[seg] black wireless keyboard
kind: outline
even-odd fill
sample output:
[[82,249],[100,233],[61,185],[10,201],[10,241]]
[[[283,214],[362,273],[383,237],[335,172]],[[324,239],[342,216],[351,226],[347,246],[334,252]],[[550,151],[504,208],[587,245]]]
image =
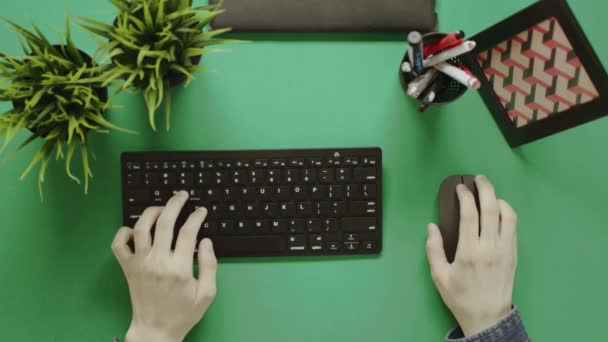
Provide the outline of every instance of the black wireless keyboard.
[[199,206],[208,208],[208,218],[200,229],[199,238],[210,237],[214,243],[216,254],[221,257],[363,254],[377,254],[381,252],[382,232],[381,211],[382,177],[381,149],[377,148],[349,149],[270,150],[250,151],[147,152],[123,153],[121,159],[122,175],[123,224],[132,227],[146,207],[164,205],[175,191],[185,190],[190,193],[189,200],[176,225],[177,231],[189,214]]

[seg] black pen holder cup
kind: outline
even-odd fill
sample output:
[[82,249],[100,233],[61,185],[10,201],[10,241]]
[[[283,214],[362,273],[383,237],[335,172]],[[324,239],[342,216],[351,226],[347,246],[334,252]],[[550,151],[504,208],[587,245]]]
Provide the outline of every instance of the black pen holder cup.
[[[449,82],[447,82],[445,87],[439,92],[431,105],[435,105],[451,103],[462,96],[468,89],[468,88],[459,82],[450,78]],[[407,94],[408,84],[418,77],[414,72],[405,72],[401,69],[404,62],[409,61],[408,55],[408,51],[407,49],[399,67],[399,77],[403,88]],[[423,42],[424,46],[432,44],[436,42],[447,35],[447,33],[433,32],[423,35]],[[461,57],[457,57],[448,60],[447,62],[462,69],[462,66],[464,62]],[[440,73],[438,77],[450,77],[441,73]]]

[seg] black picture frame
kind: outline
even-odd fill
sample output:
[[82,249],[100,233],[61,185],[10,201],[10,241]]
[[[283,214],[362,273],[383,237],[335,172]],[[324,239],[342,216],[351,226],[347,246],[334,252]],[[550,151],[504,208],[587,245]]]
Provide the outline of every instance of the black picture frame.
[[[477,43],[476,48],[464,58],[471,70],[481,82],[480,94],[510,146],[514,148],[586,123],[608,115],[608,76],[571,9],[565,0],[541,0],[471,38]],[[480,65],[474,60],[477,55],[535,25],[553,17],[557,19],[582,64],[587,71],[589,77],[599,93],[599,97],[589,102],[575,106],[559,113],[555,113],[546,118],[533,122],[521,127],[516,127],[508,115],[492,85],[486,77]]]

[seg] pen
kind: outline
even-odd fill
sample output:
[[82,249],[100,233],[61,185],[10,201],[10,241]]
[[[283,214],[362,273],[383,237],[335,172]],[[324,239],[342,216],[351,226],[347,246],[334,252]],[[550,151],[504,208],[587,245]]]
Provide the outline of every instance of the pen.
[[410,47],[408,51],[409,55],[410,63],[416,73],[416,74],[420,75],[424,72],[424,68],[423,64],[424,60],[423,51],[423,42],[422,35],[417,31],[413,31],[408,34],[408,43]]
[[424,55],[427,56],[433,55],[439,51],[453,47],[458,45],[462,43],[465,36],[464,32],[459,30],[459,31],[454,32],[447,35],[435,43],[424,47]]
[[420,76],[408,84],[408,88],[407,92],[411,97],[417,98],[423,93],[439,74],[438,70],[434,69],[429,69],[426,73]]
[[443,51],[424,60],[423,64],[425,68],[430,67],[439,63],[444,62],[452,58],[454,58],[471,51],[475,48],[476,44],[474,41],[466,41],[450,49]]
[[401,67],[401,70],[406,73],[410,73],[412,70],[411,66],[409,62],[405,61],[405,63],[404,61]]
[[442,62],[435,65],[433,67],[450,77],[464,85],[470,88],[477,89],[481,86],[480,81],[474,76],[466,72],[461,69],[450,64],[445,62]]

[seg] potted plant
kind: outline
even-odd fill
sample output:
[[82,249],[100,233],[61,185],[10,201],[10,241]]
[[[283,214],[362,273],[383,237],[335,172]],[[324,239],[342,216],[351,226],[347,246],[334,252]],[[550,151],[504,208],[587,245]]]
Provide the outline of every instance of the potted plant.
[[221,1],[216,4],[194,7],[191,0],[110,0],[119,11],[112,25],[82,17],[82,27],[106,39],[101,44],[99,51],[112,61],[103,74],[103,87],[117,80],[125,80],[120,89],[133,87],[142,91],[148,112],[149,121],[152,129],[156,130],[155,113],[164,101],[167,130],[170,126],[170,88],[184,83],[188,84],[193,78],[193,72],[205,69],[198,65],[203,55],[213,51],[210,46],[237,41],[216,38],[231,29],[208,30],[207,26],[215,17],[223,12]]
[[107,89],[101,86],[99,79],[102,69],[84,52],[78,49],[72,40],[67,19],[65,43],[51,44],[39,29],[34,25],[34,33],[16,24],[9,22],[10,27],[18,33],[20,43],[24,53],[23,57],[15,57],[0,53],[0,101],[12,101],[13,108],[0,115],[0,136],[3,140],[0,149],[1,154],[20,131],[28,130],[32,133],[17,149],[17,151],[37,140],[44,141],[22,175],[21,180],[39,163],[38,184],[41,198],[45,171],[51,156],[55,153],[57,159],[65,159],[66,172],[69,177],[80,184],[80,179],[71,172],[71,164],[76,148],[80,147],[85,194],[88,189],[88,181],[92,174],[89,162],[90,153],[88,148],[87,137],[89,133],[107,133],[109,129],[120,129],[104,119],[104,112],[109,106]]

